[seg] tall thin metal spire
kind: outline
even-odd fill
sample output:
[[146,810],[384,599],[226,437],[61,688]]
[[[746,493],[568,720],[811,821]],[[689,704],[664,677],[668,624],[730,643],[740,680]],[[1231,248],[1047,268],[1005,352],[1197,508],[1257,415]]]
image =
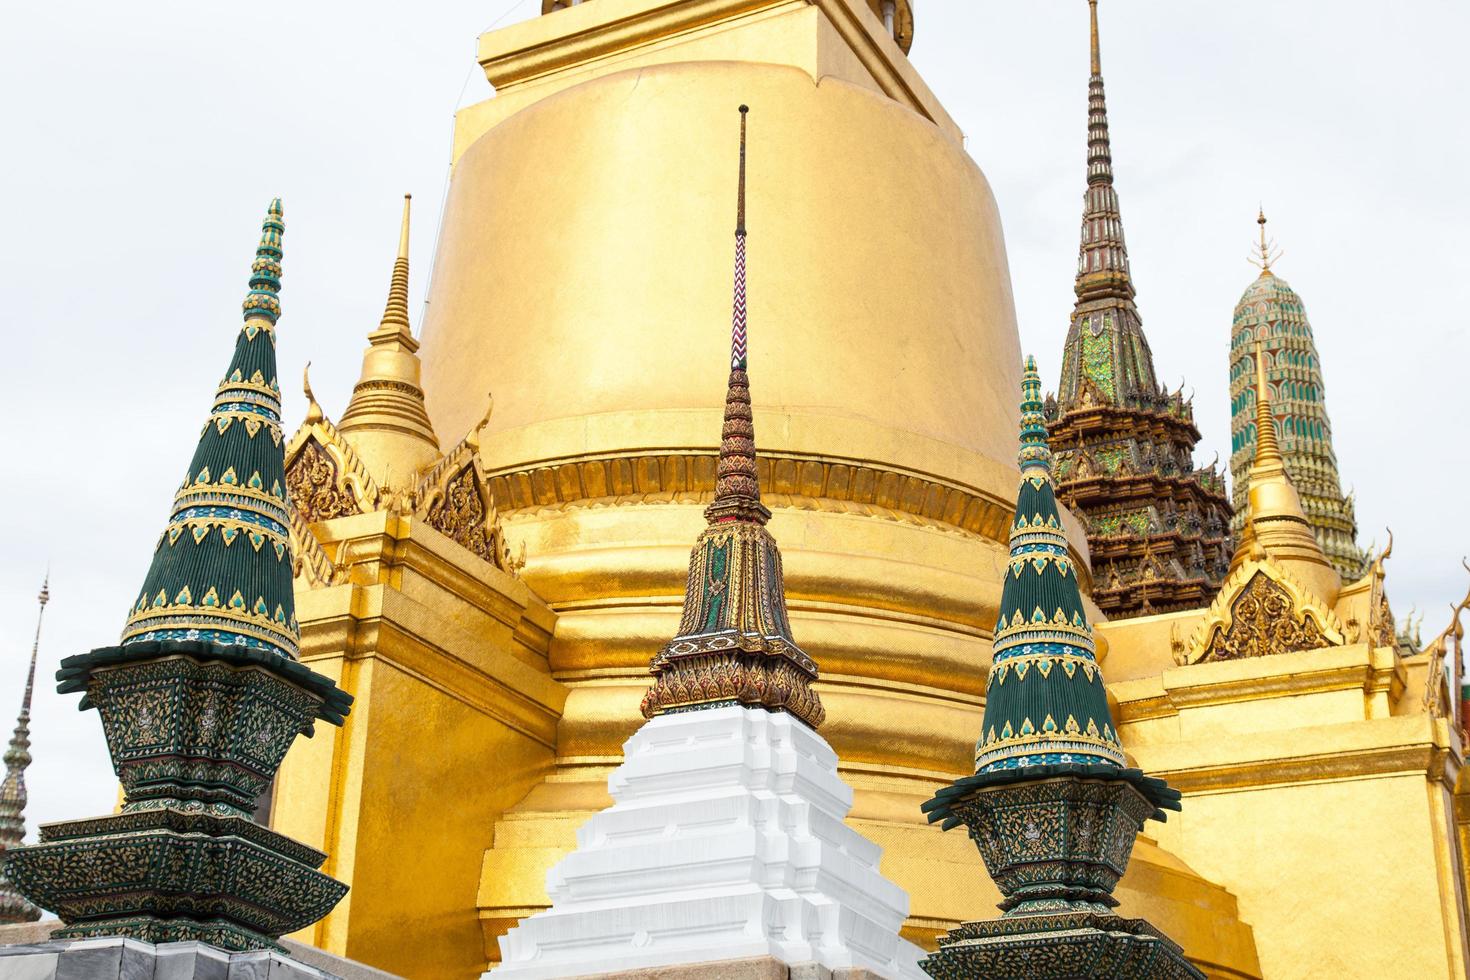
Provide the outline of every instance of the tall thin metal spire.
[[740,105],[741,122],[731,358],[714,499],[705,512],[708,523],[692,550],[679,633],[655,655],[649,669],[656,679],[643,698],[642,711],[647,719],[666,712],[734,704],[788,712],[815,729],[826,716],[819,696],[811,686],[817,677],[817,665],[792,638],[779,548],[766,526],[771,513],[760,501],[745,348],[745,178],[747,106]]
[[1259,243],[1257,247],[1257,254],[1252,256],[1249,261],[1261,269],[1262,276],[1271,274],[1271,263],[1280,259],[1282,252],[1276,246],[1274,241],[1268,241],[1266,230],[1267,219],[1262,206],[1258,208]]
[[753,423],[747,368],[746,239],[745,209],[747,106],[740,105],[739,174],[738,178],[731,339],[731,367],[728,383],[714,501],[705,513],[710,521],[744,520],[764,524],[771,514],[761,503],[756,465]]
[[[25,687],[15,729],[4,756],[6,771],[4,780],[0,787],[0,853],[22,843],[25,832],[24,811],[29,799],[23,774],[33,759],[30,753],[29,723],[44,611],[50,597],[48,573],[38,596],[39,610]],[[41,912],[11,887],[0,864],[0,923],[26,922],[38,919]]]

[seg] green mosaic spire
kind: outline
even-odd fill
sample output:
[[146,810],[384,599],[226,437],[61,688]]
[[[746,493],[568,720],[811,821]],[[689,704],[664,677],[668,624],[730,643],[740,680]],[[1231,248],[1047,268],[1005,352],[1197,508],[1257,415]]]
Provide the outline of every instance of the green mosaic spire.
[[98,711],[123,796],[120,811],[102,817],[45,824],[37,843],[7,851],[5,871],[21,895],[63,920],[56,940],[119,936],[150,943],[200,941],[228,950],[282,949],[276,939],[321,919],[348,889],[319,870],[327,855],[253,822],[252,815],[296,736],[313,734],[316,720],[342,725],[353,698],[296,660],[299,637],[294,611],[275,343],[283,226],[281,202],[274,200],[265,218],[236,346],[120,644],[65,658],[56,674],[59,693],[83,693],[79,708]]
[[123,645],[145,641],[198,640],[278,652],[294,659],[300,638],[294,611],[277,369],[275,325],[279,315],[283,224],[281,200],[274,199],[266,215],[243,306],[244,321],[229,364],[146,577],[122,634]]
[[993,644],[994,654],[981,737],[976,750],[976,772],[1064,763],[1124,765],[1123,753],[1110,716],[1103,681],[1095,659],[1093,635],[1084,610],[1075,566],[1069,553],[1055,496],[1039,378],[1034,358],[1028,357],[1024,367],[1019,461],[1022,474],[1010,538],[1011,552]]

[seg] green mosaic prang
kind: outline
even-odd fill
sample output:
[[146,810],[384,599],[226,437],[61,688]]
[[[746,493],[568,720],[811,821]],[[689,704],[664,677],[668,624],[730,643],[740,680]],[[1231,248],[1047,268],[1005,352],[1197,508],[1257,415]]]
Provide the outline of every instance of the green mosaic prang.
[[275,939],[326,916],[348,889],[317,870],[325,856],[250,821],[250,815],[297,735],[312,734],[316,720],[342,724],[353,698],[294,659],[300,635],[295,620],[275,348],[282,224],[279,199],[267,214],[245,304],[245,322],[139,597],[125,625],[122,643],[64,659],[56,675],[60,693],[83,693],[80,709],[97,708],[125,796],[121,814],[43,827],[39,844],[9,850],[6,863],[21,893],[64,920],[58,938],[121,936],[152,942],[198,940],[232,950],[278,948]]
[[1022,468],[1010,538],[1011,549],[992,643],[994,654],[988,681],[981,737],[976,747],[976,771],[1066,763],[1124,765],[1124,756],[1108,709],[1107,696],[1095,659],[1093,638],[1055,495],[1036,361],[1028,357],[1023,366],[1019,461]]

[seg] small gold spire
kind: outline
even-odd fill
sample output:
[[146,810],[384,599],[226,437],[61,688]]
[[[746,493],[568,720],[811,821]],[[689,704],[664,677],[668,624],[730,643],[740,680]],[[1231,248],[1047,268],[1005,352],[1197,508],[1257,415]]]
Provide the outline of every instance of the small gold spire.
[[400,242],[398,258],[407,260],[409,256],[409,238],[411,194],[405,193],[401,225]]
[[1088,0],[1090,8],[1091,75],[1097,76],[1101,74],[1100,59],[1100,47],[1098,21],[1098,0]]
[[399,246],[391,275],[389,296],[378,328],[368,335],[369,345],[364,354],[362,373],[337,427],[381,487],[390,487],[389,473],[400,471],[409,482],[440,459],[439,444],[426,411],[420,379],[421,366],[417,353],[419,345],[411,332],[408,307],[409,281],[408,241],[411,197],[405,194]]
[[1257,340],[1254,353],[1256,372],[1256,451],[1249,472],[1247,518],[1230,567],[1233,574],[1246,560],[1270,560],[1289,571],[1313,595],[1330,607],[1334,603],[1341,588],[1341,578],[1327,559],[1308,522],[1297,491],[1287,473],[1277,437],[1266,373],[1263,344]]
[[408,305],[409,269],[408,261],[411,195],[405,194],[398,253],[391,274],[389,296],[378,328],[369,338],[376,343],[380,338],[396,340],[411,351],[416,351],[418,344],[412,336]]
[[1256,370],[1256,413],[1257,447],[1252,469],[1264,472],[1268,469],[1284,468],[1284,461],[1279,447],[1264,363],[1263,343],[1257,339],[1254,354]]

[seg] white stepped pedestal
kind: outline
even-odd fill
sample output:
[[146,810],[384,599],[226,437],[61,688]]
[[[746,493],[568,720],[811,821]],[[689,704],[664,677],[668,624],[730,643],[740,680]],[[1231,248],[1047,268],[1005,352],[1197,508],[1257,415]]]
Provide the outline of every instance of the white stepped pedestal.
[[877,871],[881,849],[842,822],[851,805],[852,791],[838,776],[836,754],[819,734],[785,713],[731,706],[661,715],[648,722],[624,745],[625,760],[609,779],[614,805],[590,818],[577,832],[578,848],[547,873],[552,909],[525,919],[500,940],[502,964],[484,976],[496,980],[546,980],[768,955],[788,965],[817,963],[829,970],[864,969],[890,980],[925,980],[917,962],[924,952],[897,934],[908,912],[907,894]]

